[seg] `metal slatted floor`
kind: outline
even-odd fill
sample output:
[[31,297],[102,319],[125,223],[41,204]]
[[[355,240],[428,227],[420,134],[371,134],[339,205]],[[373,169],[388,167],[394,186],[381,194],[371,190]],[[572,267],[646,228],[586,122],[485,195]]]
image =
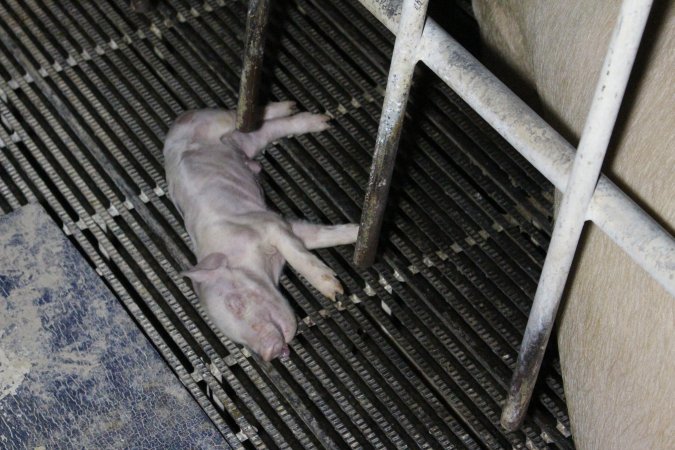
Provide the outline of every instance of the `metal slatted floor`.
[[[0,4],[0,207],[5,213],[29,202],[41,202],[112,289],[222,433],[231,448],[393,448],[572,448],[559,368],[554,354],[547,360],[526,422],[519,432],[503,433],[497,422],[550,235],[551,186],[424,67],[416,76],[378,261],[371,270],[354,269],[351,246],[317,252],[336,271],[347,293],[340,303],[330,303],[287,268],[280,285],[302,321],[288,361],[263,363],[223,338],[198,311],[191,287],[179,275],[182,261],[193,258],[182,222],[167,196],[161,151],[163,138],[173,118],[185,109],[236,106],[246,2],[230,0],[167,1],[147,17],[131,13],[125,0],[81,1],[9,0]],[[269,205],[287,216],[325,223],[358,222],[394,38],[353,0],[287,0],[274,2],[265,75],[266,99],[296,99],[301,109],[333,115],[334,128],[320,134],[283,140],[267,150],[263,160],[262,181]]]

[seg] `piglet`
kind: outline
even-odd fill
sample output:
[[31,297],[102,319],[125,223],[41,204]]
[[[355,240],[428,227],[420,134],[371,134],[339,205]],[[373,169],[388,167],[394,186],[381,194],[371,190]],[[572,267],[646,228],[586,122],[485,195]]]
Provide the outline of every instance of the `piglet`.
[[306,113],[295,113],[294,102],[278,102],[266,106],[262,126],[255,132],[242,133],[235,130],[235,112],[212,109],[185,112],[177,118],[168,133],[163,151],[169,194],[183,217],[194,247],[198,263],[183,274],[192,280],[202,303],[217,327],[231,340],[247,346],[267,361],[289,354],[288,344],[294,337],[297,325],[293,310],[278,289],[278,282],[285,260],[322,294],[331,299],[343,291],[333,271],[308,250],[352,243],[356,240],[359,226],[352,224],[328,226],[286,220],[266,208],[262,191],[257,178],[262,166],[254,159],[268,143],[281,137],[310,132],[319,132],[328,128],[328,116]]

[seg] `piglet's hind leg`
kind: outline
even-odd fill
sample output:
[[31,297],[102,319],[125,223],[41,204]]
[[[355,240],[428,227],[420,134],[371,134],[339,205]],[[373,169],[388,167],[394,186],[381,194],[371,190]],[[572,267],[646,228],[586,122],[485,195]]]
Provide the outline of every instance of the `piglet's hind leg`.
[[250,133],[233,132],[231,137],[236,144],[249,158],[253,158],[266,146],[271,142],[280,138],[295,135],[311,132],[319,132],[329,128],[328,122],[330,119],[328,116],[304,112],[287,117],[271,119],[265,121],[260,129]]
[[328,225],[321,225],[297,221],[299,222],[291,222],[293,233],[303,241],[304,245],[307,249],[325,248],[334,246],[351,244],[356,241],[358,233],[358,224]]
[[285,101],[281,102],[277,102],[271,103],[266,106],[264,110],[264,119],[265,121],[273,119],[287,117],[297,112],[297,107],[295,101]]

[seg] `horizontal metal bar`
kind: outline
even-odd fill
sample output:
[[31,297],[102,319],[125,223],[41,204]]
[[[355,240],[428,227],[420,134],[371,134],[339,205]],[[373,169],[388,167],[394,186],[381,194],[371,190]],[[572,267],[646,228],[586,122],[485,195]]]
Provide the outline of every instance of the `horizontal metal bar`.
[[[506,140],[561,191],[565,193],[575,151],[573,147],[437,24],[428,18],[418,50],[418,57],[431,69]],[[671,235],[605,176],[601,175],[588,210],[588,219],[595,223],[670,293],[675,297],[675,240]],[[396,33],[400,16],[400,0],[358,0],[366,8],[392,32]]]

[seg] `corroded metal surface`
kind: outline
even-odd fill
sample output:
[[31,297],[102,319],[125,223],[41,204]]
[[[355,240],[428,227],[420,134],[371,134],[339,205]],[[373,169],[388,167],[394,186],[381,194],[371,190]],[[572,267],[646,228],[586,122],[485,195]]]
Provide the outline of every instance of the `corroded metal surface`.
[[263,62],[265,39],[270,7],[269,0],[249,0],[249,8],[246,23],[246,34],[244,47],[243,62],[239,91],[239,98],[237,108],[237,119],[236,126],[239,131],[248,132],[255,129],[259,118],[256,113],[258,94]]
[[356,265],[363,268],[368,267],[374,262],[385,209],[387,203],[399,141],[401,135],[409,94],[413,79],[413,74],[417,61],[417,50],[425,22],[428,1],[412,0],[403,0],[402,17],[400,21],[391,61],[373,157],[361,218],[358,239],[356,245],[354,259]]

